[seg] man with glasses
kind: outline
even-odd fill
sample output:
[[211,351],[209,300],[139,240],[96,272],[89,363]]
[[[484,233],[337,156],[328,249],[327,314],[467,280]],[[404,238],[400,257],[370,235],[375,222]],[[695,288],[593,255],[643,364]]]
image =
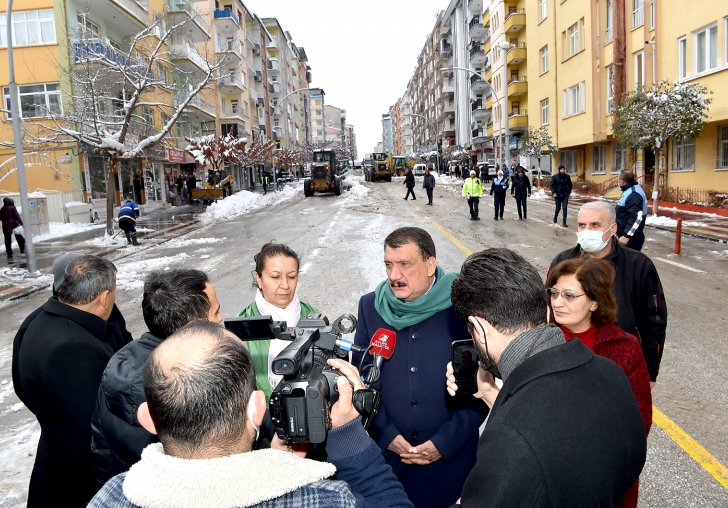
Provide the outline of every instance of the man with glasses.
[[585,255],[610,261],[616,269],[616,275],[613,287],[613,293],[618,305],[617,326],[626,332],[638,337],[645,357],[652,387],[654,387],[659,370],[665,341],[667,322],[667,309],[664,293],[658,273],[652,261],[644,253],[622,246],[615,236],[617,231],[616,212],[612,206],[602,201],[595,201],[584,204],[579,211],[578,218],[577,246],[561,253],[555,257],[550,266],[555,266],[563,260]]
[[[397,336],[393,356],[382,367],[380,380],[381,404],[370,428],[370,434],[382,450],[385,458],[416,508],[440,508],[454,503],[460,495],[465,478],[475,463],[479,427],[484,421],[486,406],[472,397],[451,399],[442,387],[443,368],[451,358],[452,341],[470,338],[465,324],[457,318],[451,304],[450,290],[455,274],[446,272],[437,265],[435,246],[431,236],[422,228],[407,227],[394,230],[384,241],[384,261],[387,277],[375,290],[360,299],[355,343],[362,348],[368,347],[373,336],[382,328]],[[363,360],[362,374],[371,362],[371,355],[354,354],[353,362],[356,366]]]

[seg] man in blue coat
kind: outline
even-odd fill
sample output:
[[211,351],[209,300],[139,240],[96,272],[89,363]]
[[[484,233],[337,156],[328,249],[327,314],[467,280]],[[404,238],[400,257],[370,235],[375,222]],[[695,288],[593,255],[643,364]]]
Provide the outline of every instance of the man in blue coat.
[[137,236],[135,227],[136,223],[136,219],[139,215],[139,206],[131,200],[128,199],[126,203],[120,207],[118,214],[119,227],[124,231],[129,244],[138,245]]
[[[366,294],[360,299],[355,343],[367,348],[374,333],[380,328],[396,332],[397,342],[393,355],[382,367],[380,381],[382,399],[379,410],[370,428],[370,435],[383,451],[386,462],[390,465],[416,508],[447,507],[459,498],[466,477],[475,463],[479,426],[483,423],[487,408],[482,402],[471,398],[453,398],[448,396],[442,382],[444,369],[450,360],[452,340],[469,339],[467,327],[455,314],[450,299],[450,290],[455,273],[446,274],[437,264],[435,246],[431,236],[421,228],[408,227],[395,230],[384,241],[384,255],[387,277],[373,293]],[[361,355],[355,354],[353,359],[356,366],[361,359]],[[371,364],[371,357],[367,354],[363,365]]]
[[633,173],[627,169],[620,173],[619,184],[623,192],[616,206],[616,213],[617,235],[619,243],[624,246],[641,251],[645,240],[644,230],[648,209],[647,199],[643,189],[636,180]]

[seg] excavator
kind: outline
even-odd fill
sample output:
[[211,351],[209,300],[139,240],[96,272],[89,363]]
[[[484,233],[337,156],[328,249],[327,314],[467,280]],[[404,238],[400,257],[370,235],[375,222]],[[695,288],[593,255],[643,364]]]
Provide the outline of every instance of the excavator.
[[203,188],[198,188],[192,189],[192,199],[201,201],[204,203],[209,203],[214,201],[219,198],[222,199],[224,196],[223,188],[228,184],[232,188],[234,181],[233,175],[229,175],[223,179],[216,185],[214,185],[206,181]]
[[405,176],[407,169],[412,167],[414,164],[413,160],[408,162],[405,156],[397,156],[390,154],[387,162],[387,166],[393,176]]
[[392,178],[392,171],[388,164],[388,154],[384,153],[372,153],[373,166],[370,172],[370,181],[374,182],[378,179],[390,182]]

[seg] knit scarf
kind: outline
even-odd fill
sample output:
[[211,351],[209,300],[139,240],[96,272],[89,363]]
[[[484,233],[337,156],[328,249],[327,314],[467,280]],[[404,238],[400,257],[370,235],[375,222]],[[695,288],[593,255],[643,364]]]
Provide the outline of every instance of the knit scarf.
[[398,331],[421,322],[441,311],[451,307],[451,285],[457,274],[455,273],[445,273],[443,269],[438,266],[436,270],[436,282],[426,294],[411,302],[404,302],[395,296],[389,284],[389,280],[385,279],[375,290],[375,309],[385,322]]
[[498,363],[499,370],[502,377],[504,383],[511,373],[527,359],[536,354],[552,347],[565,343],[564,335],[558,327],[552,324],[548,324],[534,328],[522,333],[512,340],[504,350]]

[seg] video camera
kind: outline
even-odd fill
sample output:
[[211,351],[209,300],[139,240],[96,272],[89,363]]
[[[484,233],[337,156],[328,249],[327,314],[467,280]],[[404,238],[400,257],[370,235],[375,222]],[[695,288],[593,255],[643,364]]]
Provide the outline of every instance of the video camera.
[[[280,339],[292,342],[272,361],[272,372],[283,377],[272,393],[269,408],[278,438],[296,443],[321,443],[325,441],[331,424],[330,409],[339,397],[337,382],[340,372],[327,364],[327,360],[333,358],[347,359],[350,350],[364,351],[342,336],[355,331],[357,320],[350,314],[343,314],[330,325],[326,317],[319,314],[311,314],[300,320],[297,327],[288,329],[285,321],[273,321],[270,316],[225,319],[225,326],[243,341]],[[379,392],[368,387],[354,392],[353,405],[362,416],[366,430],[378,410],[381,396]]]

